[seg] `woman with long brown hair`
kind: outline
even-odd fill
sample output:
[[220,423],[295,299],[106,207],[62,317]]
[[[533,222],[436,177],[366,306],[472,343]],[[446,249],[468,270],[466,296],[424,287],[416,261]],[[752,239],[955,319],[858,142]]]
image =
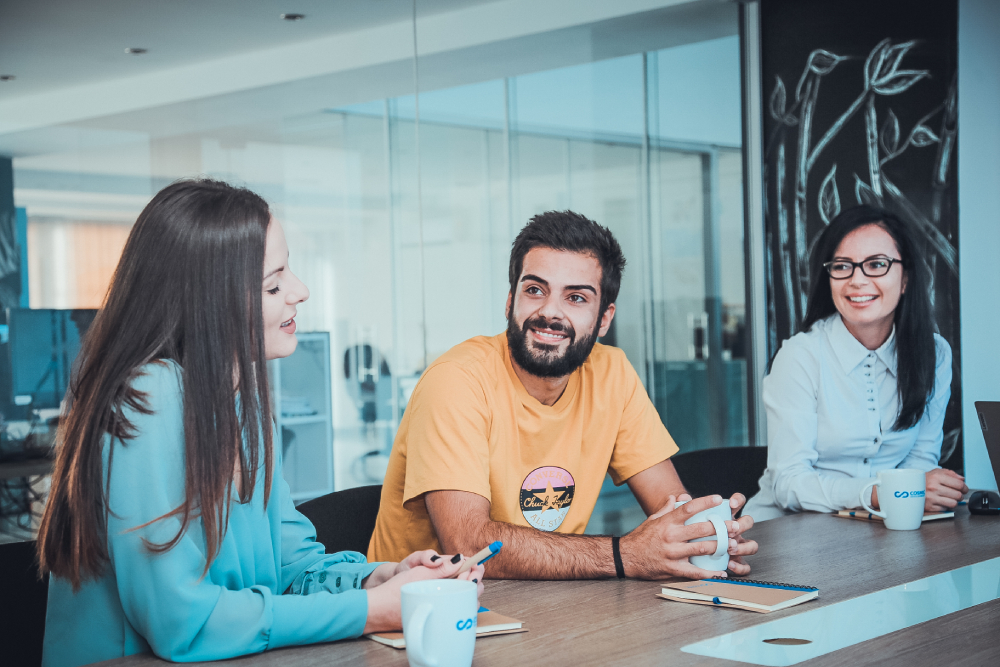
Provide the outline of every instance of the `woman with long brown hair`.
[[[157,194],[139,216],[124,249],[106,300],[84,343],[80,365],[70,389],[50,495],[38,537],[40,567],[50,578],[43,664],[53,666],[79,665],[147,651],[174,661],[220,659],[295,644],[329,641],[400,627],[400,585],[409,581],[454,575],[461,563],[429,551],[414,553],[400,563],[368,563],[358,552],[325,553],[310,522],[295,510],[281,474],[280,452],[272,446],[272,426],[265,360],[287,356],[295,350],[295,311],[310,293],[288,267],[288,251],[282,229],[258,195],[214,180],[176,182]],[[481,583],[481,565],[462,577]]]

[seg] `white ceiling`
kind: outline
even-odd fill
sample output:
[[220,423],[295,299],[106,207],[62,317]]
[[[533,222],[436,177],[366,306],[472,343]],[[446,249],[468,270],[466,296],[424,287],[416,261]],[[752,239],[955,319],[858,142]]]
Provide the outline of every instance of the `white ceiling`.
[[[0,74],[14,74],[17,80],[0,84],[0,100],[8,100],[61,88],[145,74],[186,65],[259,51],[410,20],[413,11],[412,0],[1,0],[0,5]],[[497,1],[493,0],[417,0],[418,16],[425,17]],[[278,18],[283,13],[304,13],[306,20],[291,22]],[[138,56],[124,53],[127,47],[147,48],[149,53]]]
[[[411,93],[414,89],[412,0],[0,0],[0,74],[15,74],[18,79],[0,83],[0,155],[25,156],[80,149],[89,143],[108,145],[137,133],[151,138],[208,132],[238,125],[273,124],[277,120],[339,106]],[[726,0],[417,0],[420,90],[429,90],[483,81],[731,35],[736,32],[736,6]],[[279,20],[282,12],[304,13],[307,19],[295,23]],[[149,54],[135,56],[124,54],[125,47],[149,48]]]

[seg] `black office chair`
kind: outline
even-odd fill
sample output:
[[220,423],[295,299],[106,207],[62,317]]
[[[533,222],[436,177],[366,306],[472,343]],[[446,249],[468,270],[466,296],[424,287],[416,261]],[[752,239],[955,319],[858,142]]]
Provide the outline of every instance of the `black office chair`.
[[693,451],[675,455],[671,460],[682,482],[692,496],[697,497],[715,494],[728,498],[737,492],[742,493],[748,500],[759,491],[759,480],[767,465],[767,447],[725,447]]
[[324,545],[327,553],[342,551],[355,551],[366,554],[374,530],[380,503],[382,485],[373,485],[353,488],[328,494],[301,504],[296,508],[311,521],[316,528],[318,541]]
[[32,666],[41,665],[47,601],[48,578],[39,580],[35,552],[35,541],[0,544],[0,588],[3,592],[0,603],[0,641],[4,664]]

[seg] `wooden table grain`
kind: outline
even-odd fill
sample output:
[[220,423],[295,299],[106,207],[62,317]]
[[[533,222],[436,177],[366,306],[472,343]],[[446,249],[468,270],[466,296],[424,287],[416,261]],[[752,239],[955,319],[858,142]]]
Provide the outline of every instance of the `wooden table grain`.
[[[657,583],[631,580],[551,582],[487,581],[483,605],[523,621],[530,632],[478,640],[473,664],[478,667],[540,663],[550,665],[669,665],[673,667],[734,665],[729,661],[680,652],[684,645],[1000,556],[1000,517],[972,516],[961,507],[955,519],[929,522],[918,531],[889,531],[880,522],[864,522],[808,513],[762,522],[750,533],[760,544],[760,552],[751,559],[751,578],[820,587],[819,600],[769,614],[676,603],[654,597],[659,590]],[[993,639],[1000,626],[1000,601],[993,601],[821,656],[804,664],[826,667],[854,665],[1000,665],[1000,644]],[[373,665],[406,666],[406,653],[361,639],[328,644],[289,648],[225,662],[236,667]],[[107,667],[150,667],[166,664],[148,654],[101,663]]]

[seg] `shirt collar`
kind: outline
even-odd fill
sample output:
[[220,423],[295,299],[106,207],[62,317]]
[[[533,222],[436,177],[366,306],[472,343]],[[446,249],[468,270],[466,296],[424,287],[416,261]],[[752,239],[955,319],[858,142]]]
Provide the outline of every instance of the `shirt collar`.
[[878,358],[887,368],[892,375],[896,376],[897,366],[895,336],[895,329],[894,325],[888,338],[880,347],[873,351],[869,350],[855,338],[845,326],[840,315],[836,314],[830,318],[831,322],[828,336],[833,350],[845,373],[850,374],[865,360],[870,352],[874,352]]

